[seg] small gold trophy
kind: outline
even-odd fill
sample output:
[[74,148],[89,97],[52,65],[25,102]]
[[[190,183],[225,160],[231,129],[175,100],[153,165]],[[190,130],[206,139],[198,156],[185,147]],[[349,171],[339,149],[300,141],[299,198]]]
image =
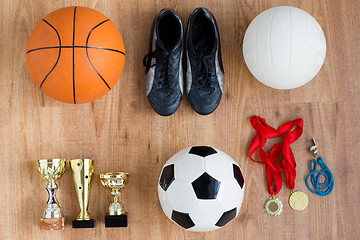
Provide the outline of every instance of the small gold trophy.
[[107,188],[111,189],[111,194],[113,197],[113,201],[109,207],[108,213],[105,217],[105,227],[127,227],[127,214],[122,203],[118,200],[121,194],[121,190],[127,185],[130,174],[125,172],[112,172],[110,173],[100,174],[100,179],[103,186]]
[[75,159],[70,161],[71,171],[72,169],[74,183],[80,208],[80,212],[78,215],[77,219],[73,221],[73,228],[94,228],[94,221],[91,217],[88,211],[89,198],[91,185],[92,176],[94,172],[94,161],[89,159]]
[[54,182],[62,176],[66,169],[66,164],[65,159],[42,159],[37,161],[37,168],[39,173],[44,180],[48,181],[48,184],[46,188],[48,192],[49,196],[47,203],[47,205],[45,209],[44,214],[40,221],[40,230],[64,230],[64,218],[58,201],[55,196],[58,185]]

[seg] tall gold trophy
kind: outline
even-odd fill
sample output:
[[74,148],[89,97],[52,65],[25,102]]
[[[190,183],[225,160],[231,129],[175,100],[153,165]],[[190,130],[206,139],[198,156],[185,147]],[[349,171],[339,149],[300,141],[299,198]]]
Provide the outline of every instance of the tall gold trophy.
[[88,211],[89,198],[91,185],[92,176],[94,172],[94,161],[89,159],[75,159],[70,161],[70,164],[73,176],[74,183],[80,208],[80,212],[78,215],[77,219],[73,221],[73,228],[94,228],[95,224]]
[[121,190],[127,185],[130,174],[125,172],[112,172],[110,173],[100,174],[100,179],[103,186],[107,188],[111,189],[111,194],[113,197],[113,202],[109,205],[108,213],[105,217],[105,227],[127,227],[127,214],[122,203],[118,200],[121,194]]
[[38,171],[42,178],[48,182],[46,189],[48,192],[49,196],[45,210],[43,216],[40,221],[40,230],[64,230],[64,217],[60,208],[59,203],[55,195],[58,187],[55,181],[61,177],[65,171],[66,164],[65,159],[42,159],[37,161],[37,167]]

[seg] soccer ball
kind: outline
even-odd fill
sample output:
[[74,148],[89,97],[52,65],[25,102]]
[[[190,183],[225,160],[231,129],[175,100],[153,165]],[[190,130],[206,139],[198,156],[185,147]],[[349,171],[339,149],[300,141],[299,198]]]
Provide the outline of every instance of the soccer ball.
[[326,42],[324,34],[318,22],[308,13],[298,8],[287,6],[279,6],[267,10],[259,14],[250,24],[245,33],[243,44],[243,52],[245,61],[247,66],[256,79],[268,86],[277,89],[292,89],[303,85],[312,80],[322,67],[326,53]]
[[177,153],[166,162],[163,168],[159,179],[158,190],[158,194],[161,206],[166,216],[178,225],[187,230],[199,232],[210,231],[218,229],[224,226],[236,217],[240,210],[243,201],[245,182],[239,166],[232,158],[223,152],[212,147],[204,146],[193,146],[182,150]]

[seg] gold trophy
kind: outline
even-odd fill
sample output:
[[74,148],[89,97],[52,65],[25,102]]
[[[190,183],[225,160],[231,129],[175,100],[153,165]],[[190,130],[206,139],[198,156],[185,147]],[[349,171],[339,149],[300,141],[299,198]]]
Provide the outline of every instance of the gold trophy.
[[40,221],[40,230],[64,230],[64,217],[60,208],[59,203],[55,195],[58,188],[57,184],[54,182],[62,176],[66,169],[66,164],[65,159],[42,159],[37,161],[37,168],[39,173],[44,180],[48,181],[48,184],[46,188],[48,192],[49,196],[47,203],[47,205],[45,209],[44,214]]
[[105,217],[105,227],[127,227],[127,214],[122,203],[118,200],[121,194],[121,190],[127,185],[130,174],[125,172],[109,172],[111,173],[100,174],[100,179],[103,186],[107,188],[111,189],[111,194],[113,197],[113,202],[109,205],[108,213]]
[[80,212],[78,215],[77,219],[73,221],[73,228],[94,228],[94,221],[91,217],[88,211],[89,198],[91,185],[92,176],[94,172],[94,161],[89,159],[75,159],[70,161],[71,171],[72,169],[74,183],[80,208]]

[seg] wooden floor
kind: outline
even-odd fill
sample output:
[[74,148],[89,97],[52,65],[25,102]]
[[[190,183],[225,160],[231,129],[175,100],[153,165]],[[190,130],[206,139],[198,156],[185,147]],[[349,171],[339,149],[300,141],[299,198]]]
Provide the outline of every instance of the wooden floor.
[[[1,74],[0,109],[0,239],[205,239],[357,239],[360,233],[360,213],[359,209],[360,191],[359,173],[360,167],[360,138],[359,134],[360,110],[360,46],[360,4],[359,0],[335,1],[331,0],[261,1],[239,0],[207,1],[179,0],[55,1],[2,0],[0,10],[0,70]],[[41,93],[32,80],[27,69],[25,51],[32,30],[42,17],[59,8],[72,5],[87,6],[102,12],[114,22],[123,36],[127,53],[125,67],[120,80],[109,94],[94,102],[80,105],[71,105],[58,102]],[[217,19],[221,35],[224,66],[226,74],[225,92],[219,108],[210,116],[200,116],[193,111],[186,96],[177,112],[169,117],[159,117],[151,108],[145,96],[142,57],[147,53],[150,28],[153,18],[163,8],[174,8],[182,16],[185,26],[189,14],[198,6],[204,6],[211,10]],[[238,218],[222,229],[207,233],[194,233],[182,230],[165,217],[161,209],[157,195],[157,182],[163,164],[176,152],[189,145],[211,145],[223,150],[235,159],[241,167],[245,177],[246,185],[243,205]],[[265,9],[280,5],[290,5],[301,8],[314,16],[323,28],[327,42],[327,52],[325,62],[319,74],[308,84],[297,89],[282,91],[269,88],[256,81],[245,65],[242,52],[242,41],[246,28],[254,17]],[[278,196],[284,203],[283,214],[274,218],[268,217],[263,210],[263,202],[268,196],[264,167],[251,161],[248,156],[250,142],[255,133],[248,121],[255,114],[265,117],[270,125],[277,127],[287,121],[300,117],[304,118],[304,134],[292,147],[297,161],[296,190],[301,190],[308,194],[310,201],[308,208],[301,212],[294,212],[287,203],[289,191],[285,186]],[[66,218],[66,231],[40,232],[39,223],[47,199],[46,184],[40,177],[35,168],[36,158],[90,158],[95,160],[95,176],[91,192],[89,211],[96,220],[96,229],[73,230],[70,224],[79,211],[69,166],[59,183],[58,198]],[[131,173],[130,182],[123,195],[123,201],[129,213],[129,227],[120,229],[105,229],[103,219],[111,196],[101,185],[98,177],[101,172],[126,170]],[[312,155],[308,152],[312,136],[316,138],[320,153],[334,174],[335,188],[329,196],[321,197],[308,192],[304,180],[309,171],[308,165]]]

